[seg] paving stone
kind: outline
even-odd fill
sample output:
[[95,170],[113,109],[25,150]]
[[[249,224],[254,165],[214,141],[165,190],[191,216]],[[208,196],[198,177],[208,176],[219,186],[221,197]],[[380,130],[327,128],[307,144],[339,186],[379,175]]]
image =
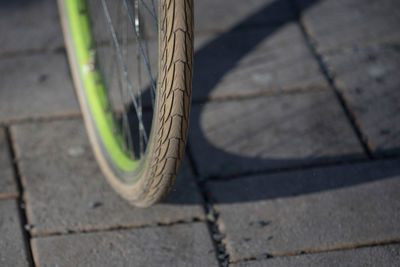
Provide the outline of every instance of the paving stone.
[[400,160],[390,160],[370,163],[325,167],[266,175],[260,175],[226,181],[210,182],[208,188],[219,216],[219,223],[221,231],[227,235],[224,241],[227,246],[227,250],[233,261],[251,257],[257,257],[266,253],[272,255],[329,249],[394,239],[400,238],[400,229],[397,224],[400,219],[400,201],[398,194],[400,187]]
[[36,264],[42,266],[162,266],[218,266],[213,247],[207,227],[204,223],[195,223],[191,224],[183,224],[164,227],[154,227],[125,230],[79,234],[34,238],[32,241],[33,251]]
[[147,209],[135,208],[119,197],[110,187],[101,173],[95,160],[87,139],[82,120],[77,119],[48,122],[20,124],[12,127],[12,133],[16,142],[18,161],[23,179],[27,204],[27,215],[32,228],[31,233],[35,235],[72,231],[99,229],[105,229],[122,226],[135,226],[156,223],[168,223],[180,220],[190,220],[194,218],[203,218],[204,214],[201,203],[201,199],[188,167],[184,164],[174,188],[168,198],[159,204]]
[[232,174],[307,163],[327,161],[357,157],[362,157],[362,150],[340,107],[331,91],[326,90],[322,91],[314,91],[248,99],[216,102],[193,106],[191,120],[191,129],[189,134],[193,155],[199,171],[202,176],[214,176]]
[[288,257],[281,257],[267,260],[243,262],[231,265],[237,267],[246,266],[250,267],[267,266],[275,267],[292,266],[300,266],[314,267],[324,266],[328,267],[345,266],[354,267],[358,266],[363,267],[386,266],[396,266],[400,261],[400,245],[389,245],[351,249],[352,250],[335,251],[324,253],[312,254]]
[[63,41],[56,3],[56,1],[52,0],[29,1],[23,0],[16,0],[12,1],[2,1],[0,4],[0,30],[1,34],[0,43],[0,54],[12,53],[21,51],[32,50],[54,49],[63,45]]
[[326,83],[319,70],[318,64],[307,47],[297,24],[290,23],[278,26],[259,28],[248,30],[235,31],[219,35],[210,35],[199,37],[196,44],[195,61],[195,69],[193,87],[193,99],[202,99],[223,96],[242,95],[260,92],[270,92],[311,87],[327,87]]
[[304,9],[304,5],[310,7],[303,12],[303,19],[307,28],[320,51],[324,51],[346,46],[355,46],[367,44],[379,44],[396,42],[400,41],[400,7],[400,2],[396,0],[368,1],[362,0],[323,0],[319,1],[311,0],[297,0],[301,8]]
[[400,50],[388,47],[381,48],[375,47],[370,47],[366,48],[350,49],[325,54],[327,64],[330,66],[337,82],[337,86],[343,91],[345,97],[356,116],[360,125],[362,132],[366,135],[373,150],[377,153],[383,153],[400,152],[400,78],[398,74],[400,67]]
[[277,1],[271,0],[253,0],[243,1],[239,0],[223,1],[204,0],[202,1],[194,1],[195,23],[195,30],[202,32],[207,31],[223,31],[234,27],[240,25],[241,27],[246,26],[255,26],[275,24],[294,19],[294,13],[288,0]]
[[29,266],[26,253],[24,246],[23,235],[21,231],[21,225],[19,220],[18,209],[17,205],[16,200],[12,199],[8,199],[6,200],[0,200],[0,243],[0,266]]
[[29,117],[33,117],[53,115],[60,115],[79,112],[79,110],[67,67],[66,58],[64,54],[59,53],[55,54],[46,54],[26,56],[21,56],[3,59],[0,59],[0,71],[3,75],[0,76],[0,121],[4,121]]
[[8,146],[4,130],[0,126],[0,198],[13,197],[18,196],[18,190],[14,178],[13,171],[10,159]]

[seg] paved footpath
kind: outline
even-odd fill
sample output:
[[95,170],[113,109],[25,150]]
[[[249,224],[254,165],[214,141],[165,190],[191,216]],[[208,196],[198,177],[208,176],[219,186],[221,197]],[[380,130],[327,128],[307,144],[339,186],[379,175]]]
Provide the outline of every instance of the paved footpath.
[[195,76],[188,155],[172,192],[166,200],[148,209],[133,208],[116,195],[102,177],[89,145],[70,78],[56,7],[54,0],[20,0],[0,2],[0,266],[383,266],[399,266],[400,258],[400,75],[400,2],[396,0],[247,0],[195,0],[196,30]]

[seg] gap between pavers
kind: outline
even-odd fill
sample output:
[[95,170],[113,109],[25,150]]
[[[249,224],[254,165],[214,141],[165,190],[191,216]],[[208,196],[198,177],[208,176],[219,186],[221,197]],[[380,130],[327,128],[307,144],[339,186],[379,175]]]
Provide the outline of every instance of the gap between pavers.
[[74,231],[86,231],[138,226],[161,223],[170,223],[180,221],[189,221],[204,218],[204,212],[201,201],[201,197],[194,182],[193,177],[185,161],[182,167],[175,186],[169,196],[161,203],[146,209],[135,208],[119,197],[110,187],[101,173],[92,153],[85,131],[82,120],[78,119],[69,120],[23,124],[11,126],[11,130],[14,141],[22,179],[24,186],[28,221],[31,225],[31,232],[34,236]]
[[26,252],[25,247],[20,219],[19,218],[17,202],[15,199],[0,199],[0,266],[29,266],[28,257]]
[[397,195],[400,190],[400,160],[387,160],[382,161],[317,168],[279,173],[275,174],[250,176],[228,181],[214,181],[207,184],[210,196],[219,215],[219,228],[226,236],[225,241],[231,260],[236,261],[265,254],[278,255],[292,254],[303,251],[310,251],[332,249],[360,244],[400,238],[400,229],[397,224],[400,219],[400,200]]
[[238,173],[245,173],[280,167],[297,166],[304,164],[352,159],[365,157],[358,140],[342,110],[334,94],[329,89],[261,97],[250,99],[210,102],[203,105],[194,105],[192,109],[191,124],[189,135],[193,156],[201,177],[218,176],[226,176]]
[[[318,51],[323,53],[332,50],[339,49],[345,47],[351,47],[369,44],[375,45],[399,43],[400,39],[400,31],[397,30],[400,26],[400,17],[397,12],[400,8],[400,3],[396,0],[382,0],[378,2],[368,2],[368,4],[363,0],[340,0],[332,1],[322,0],[318,1],[302,0],[295,0],[302,11],[302,18],[317,47]],[[303,7],[308,6],[310,2],[315,3],[305,11]]]
[[0,82],[1,86],[0,93],[0,122],[6,122],[24,118],[39,117],[60,116],[68,114],[75,114],[80,113],[70,77],[69,75],[66,56],[62,53],[43,53],[45,54],[13,57],[12,58],[0,59]]
[[[399,128],[400,122],[400,114],[398,106],[400,100],[399,89],[400,81],[397,74],[399,67],[399,56],[397,47],[400,42],[400,32],[396,29],[400,28],[400,16],[394,10],[400,10],[400,2],[392,0],[385,0],[366,4],[361,0],[339,0],[337,1],[318,1],[310,8],[302,13],[302,20],[317,52],[321,55],[346,103],[355,117],[356,123],[372,153],[390,155],[399,154],[400,148]],[[300,9],[309,4],[310,0],[296,0]]]
[[400,152],[400,85],[400,78],[398,74],[400,67],[400,55],[397,49],[390,47],[361,47],[357,48],[350,48],[335,52],[325,54],[326,62],[334,75],[338,88],[343,92],[344,96],[352,110],[355,114],[360,127],[368,142],[373,152],[377,154],[399,154]]
[[230,266],[235,267],[260,267],[264,266],[277,267],[291,266],[306,267],[318,267],[323,266],[328,267],[347,266],[351,267],[360,266],[364,267],[387,266],[396,266],[400,261],[400,244],[395,244],[393,245],[387,245],[368,247],[346,250],[328,252],[296,256],[282,257],[257,261],[250,261],[233,264]]
[[190,223],[188,224],[179,224],[171,226],[112,231],[105,232],[72,234],[57,236],[34,238],[32,244],[34,257],[36,265],[79,266],[218,266],[212,242],[205,223]]
[[196,42],[196,48],[194,64],[193,93],[193,99],[197,100],[237,95],[253,94],[259,92],[277,92],[294,90],[291,88],[328,87],[320,71],[317,63],[306,45],[297,23],[286,23],[281,25],[244,30],[238,30],[218,35],[208,35],[199,37]]
[[8,141],[6,138],[5,128],[0,127],[0,199],[12,197],[18,197],[18,190],[14,176],[12,163],[10,158],[10,154]]

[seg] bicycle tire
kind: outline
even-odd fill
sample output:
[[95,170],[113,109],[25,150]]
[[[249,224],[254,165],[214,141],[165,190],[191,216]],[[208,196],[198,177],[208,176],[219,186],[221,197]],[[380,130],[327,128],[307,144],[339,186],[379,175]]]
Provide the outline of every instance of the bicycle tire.
[[148,207],[165,197],[172,187],[181,164],[186,144],[191,102],[191,90],[193,62],[193,0],[158,0],[158,78],[150,133],[147,146],[144,155],[135,163],[135,167],[128,170],[121,167],[117,161],[109,154],[114,150],[107,150],[107,140],[103,139],[101,130],[96,120],[101,119],[99,113],[95,113],[91,105],[88,92],[82,64],[79,57],[79,49],[89,49],[89,45],[85,48],[78,47],[77,38],[90,38],[83,32],[77,37],[72,19],[76,16],[84,16],[82,11],[71,6],[71,2],[76,2],[80,9],[85,5],[84,0],[58,0],[59,11],[69,63],[76,92],[89,139],[96,159],[104,175],[112,187],[125,199],[134,205],[140,207]]

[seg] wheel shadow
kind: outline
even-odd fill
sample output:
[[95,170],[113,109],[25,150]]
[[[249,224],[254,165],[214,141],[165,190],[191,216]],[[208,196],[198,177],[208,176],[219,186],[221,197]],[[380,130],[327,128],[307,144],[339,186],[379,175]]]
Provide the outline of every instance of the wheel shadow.
[[[222,174],[204,172],[197,159],[201,157],[212,159],[221,159],[228,164],[222,168],[229,169],[229,165],[236,164],[257,167],[261,170],[267,170],[274,168],[297,166],[310,162],[310,158],[285,158],[279,159],[256,157],[251,157],[230,153],[217,148],[207,137],[201,126],[201,121],[206,105],[202,102],[208,99],[215,87],[220,83],[224,76],[237,66],[240,60],[253,50],[264,40],[271,36],[289,23],[297,21],[296,13],[301,13],[315,4],[320,0],[311,0],[303,1],[297,12],[292,5],[294,15],[292,19],[277,21],[272,25],[252,35],[252,38],[243,42],[236,42],[232,37],[232,33],[245,32],[245,27],[260,27],[260,21],[267,17],[275,17],[289,2],[282,0],[275,0],[237,24],[227,32],[222,33],[195,52],[193,87],[194,100],[200,100],[192,106],[200,111],[191,113],[190,126],[190,132],[195,130],[195,138],[190,138],[188,153],[192,156],[199,151],[192,148],[193,142],[198,142],[204,148],[200,155],[192,157],[192,162],[197,170],[196,177],[201,183],[207,183],[208,179],[218,180]],[[326,191],[389,178],[400,173],[399,169],[392,166],[382,169],[374,165],[362,164],[358,167],[356,172],[344,164],[344,167],[334,168],[329,167],[308,169],[297,172],[290,171],[285,173],[264,175],[268,185],[248,182],[243,189],[245,193],[241,196],[233,195],[224,198],[224,203],[230,203],[261,200]],[[193,204],[198,203],[196,198],[187,193],[187,188],[190,184],[188,172],[184,171],[179,176],[173,192],[162,202],[176,204]],[[352,155],[319,157],[311,160],[312,163],[345,162],[351,159],[365,157],[362,153]],[[218,61],[212,60],[219,53],[228,51],[241,51],[239,52],[226,54],[224,60]],[[337,175],[328,175],[324,168],[331,168],[330,172]],[[242,173],[232,171],[229,175],[238,176]],[[253,178],[249,177],[249,182]]]

